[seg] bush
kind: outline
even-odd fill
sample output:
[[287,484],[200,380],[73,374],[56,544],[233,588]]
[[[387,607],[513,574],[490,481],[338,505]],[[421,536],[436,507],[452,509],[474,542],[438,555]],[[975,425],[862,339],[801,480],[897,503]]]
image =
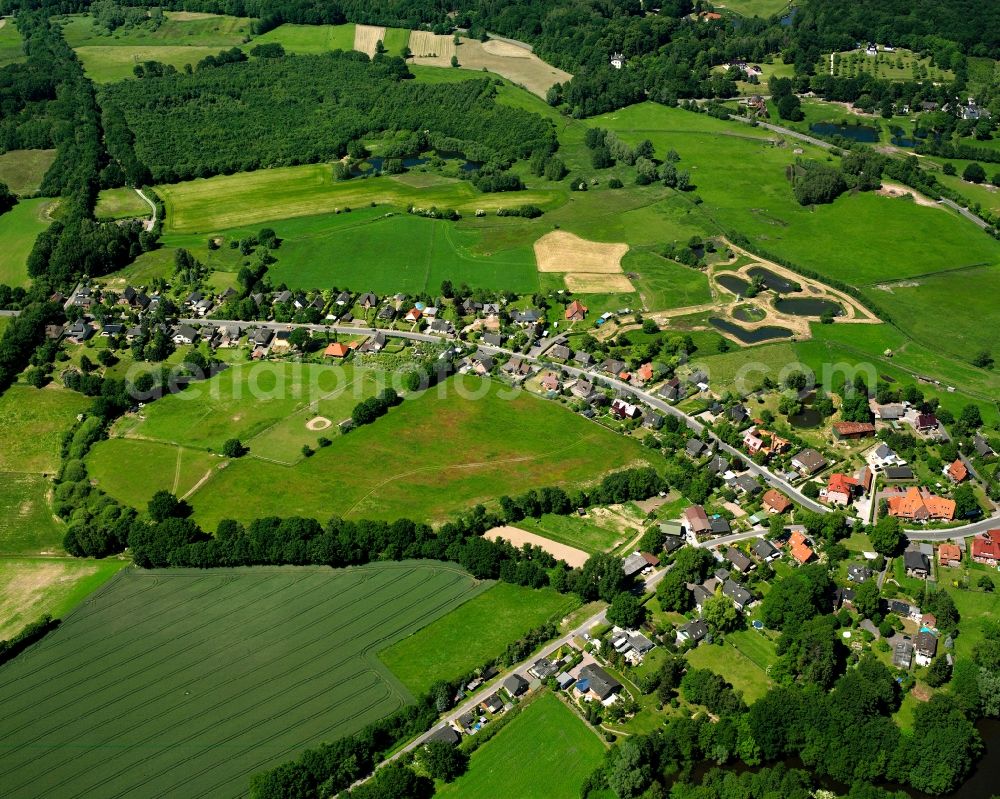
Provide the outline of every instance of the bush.
[[223,455],[228,458],[238,458],[243,456],[248,450],[240,440],[236,438],[232,438],[225,441],[222,448]]

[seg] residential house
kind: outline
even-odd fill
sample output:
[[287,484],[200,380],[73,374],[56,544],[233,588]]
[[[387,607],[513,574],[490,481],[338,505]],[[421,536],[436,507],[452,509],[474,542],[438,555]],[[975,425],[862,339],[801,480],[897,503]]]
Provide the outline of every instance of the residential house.
[[735,478],[730,482],[733,488],[742,494],[752,497],[760,493],[763,490],[757,480],[748,474],[744,474]]
[[733,568],[743,574],[745,574],[751,570],[754,564],[742,551],[734,547],[729,547],[724,558],[732,564]]
[[834,436],[839,440],[854,440],[874,436],[876,431],[873,424],[866,422],[860,422],[849,421],[834,423],[832,427]]
[[522,311],[516,311],[511,318],[513,323],[526,326],[532,326],[537,324],[543,318],[541,313],[534,309],[529,309]]
[[944,543],[939,546],[938,555],[939,565],[949,567],[957,567],[961,565],[962,557],[961,549],[955,544],[948,543]]
[[540,658],[534,662],[528,670],[529,674],[541,680],[545,680],[549,677],[553,676],[559,672],[559,667],[547,658]]
[[866,461],[871,469],[875,472],[882,472],[889,468],[906,465],[906,461],[898,455],[886,443],[881,443],[866,455]]
[[707,466],[709,472],[715,475],[721,475],[726,473],[730,467],[730,461],[721,455],[715,455],[709,462]]
[[909,466],[886,467],[883,476],[887,482],[900,482],[914,480],[914,474],[912,470]]
[[700,458],[708,449],[704,442],[696,438],[692,438],[687,441],[686,448],[687,455],[695,459]]
[[918,431],[925,432],[929,432],[937,430],[939,422],[936,416],[932,413],[922,413],[917,416],[915,426]]
[[603,669],[595,664],[588,664],[581,669],[579,675],[581,681],[586,680],[590,691],[601,701],[605,702],[622,689],[622,684],[611,676]]
[[827,464],[826,459],[815,450],[811,448],[807,448],[802,450],[792,457],[791,462],[792,466],[801,474],[805,476],[813,475],[823,469]]
[[499,333],[488,332],[483,334],[482,339],[483,344],[494,347],[501,347],[505,338]]
[[621,399],[616,399],[612,401],[610,409],[611,414],[620,419],[635,419],[641,417],[641,409],[636,405],[631,404]]
[[571,356],[571,351],[564,345],[558,344],[553,346],[548,350],[548,354],[553,358],[565,361],[569,360]]
[[769,541],[765,539],[761,539],[754,546],[752,551],[762,562],[769,563],[781,557],[781,552]]
[[636,551],[624,558],[623,563],[623,570],[626,577],[632,577],[642,572],[649,565],[646,560],[640,552]]
[[588,403],[593,397],[595,392],[592,382],[578,378],[574,383],[570,391],[573,396]]
[[608,358],[603,361],[600,368],[607,373],[617,377],[626,367],[625,363],[619,360]]
[[974,536],[972,544],[972,558],[974,562],[993,567],[1000,565],[1000,529],[996,529]]
[[199,335],[198,331],[194,328],[188,325],[180,325],[174,329],[172,336],[172,341],[176,344],[191,344],[195,342]]
[[908,669],[912,666],[913,652],[913,647],[911,643],[901,638],[894,646],[892,662],[895,667],[903,669]]
[[359,348],[359,352],[366,352],[376,353],[381,351],[386,346],[387,338],[383,332],[378,331],[366,340]]
[[272,304],[274,305],[291,303],[293,297],[292,291],[287,290],[283,290],[274,297]]
[[864,582],[871,578],[874,573],[872,569],[866,566],[858,564],[851,564],[847,570],[847,577],[849,581],[860,583]]
[[478,351],[470,358],[474,371],[483,377],[491,372],[495,364],[493,356],[483,351]]
[[743,404],[738,404],[730,407],[726,412],[727,417],[734,425],[739,426],[749,418],[749,412]]
[[101,336],[104,337],[112,337],[120,335],[124,332],[124,326],[119,323],[106,323],[102,325]]
[[594,363],[594,359],[591,354],[583,351],[577,351],[573,353],[572,360],[583,367],[589,367]]
[[442,335],[450,335],[454,332],[452,323],[442,318],[434,318],[430,323],[428,328],[430,332]]
[[427,742],[442,742],[452,745],[456,745],[460,742],[461,738],[460,734],[449,724],[445,724],[432,732],[427,738]]
[[364,310],[370,310],[378,305],[378,298],[374,293],[366,292],[359,296],[357,303]]
[[700,619],[689,622],[679,627],[677,631],[677,639],[680,644],[689,641],[696,644],[705,638],[708,634],[708,628],[706,623]]
[[411,323],[415,323],[419,321],[423,315],[423,311],[415,307],[409,310],[405,316],[404,321]]
[[935,655],[937,650],[937,637],[931,632],[922,630],[915,638],[916,663],[920,666],[929,666]]
[[384,305],[379,311],[376,316],[377,320],[388,323],[393,321],[396,316],[396,309],[390,305]]
[[534,368],[530,362],[517,355],[513,355],[505,364],[501,370],[516,378],[523,378],[529,376],[533,373]]
[[785,495],[775,489],[769,489],[763,496],[762,501],[765,508],[772,513],[782,514],[791,509],[792,503]]
[[820,492],[821,496],[827,503],[836,505],[847,506],[851,504],[857,495],[861,494],[863,490],[860,481],[851,476],[840,473],[835,473],[829,476],[827,486]]
[[723,584],[722,591],[724,595],[731,598],[736,609],[742,612],[754,602],[754,598],[751,593],[737,583],[731,580],[726,580]]
[[743,438],[744,447],[751,456],[761,453],[767,456],[784,452],[790,447],[790,442],[775,434],[759,428],[755,425],[744,431]]
[[643,385],[651,381],[655,378],[655,372],[652,363],[645,363],[638,368],[635,373],[635,380],[639,385]]
[[980,434],[976,433],[973,440],[973,446],[980,457],[987,458],[991,457],[995,454],[989,442]]
[[482,312],[485,317],[495,317],[499,315],[500,307],[497,303],[484,303],[482,306]]
[[659,394],[665,399],[669,401],[675,401],[681,398],[682,394],[682,390],[680,381],[677,377],[673,377],[664,383],[659,390]]
[[631,646],[634,651],[640,655],[643,655],[652,650],[656,646],[653,642],[641,633],[630,633],[628,637]]
[[349,347],[339,342],[333,342],[326,347],[323,353],[324,357],[340,358],[344,358],[352,352]]
[[263,327],[255,330],[251,330],[248,334],[247,340],[249,345],[253,347],[267,348],[271,343],[274,337],[274,332],[272,328]]
[[82,343],[89,339],[95,332],[95,328],[88,322],[82,319],[74,322],[67,328],[66,333],[67,338],[72,342],[78,344]]
[[502,688],[513,698],[520,696],[528,690],[528,683],[520,674],[513,674],[502,681]]
[[589,309],[577,300],[575,300],[566,308],[565,315],[565,319],[569,321],[583,321]]
[[944,468],[943,473],[953,482],[957,484],[962,482],[967,478],[969,473],[967,468],[961,458],[957,458],[956,460]]
[[931,493],[925,489],[912,487],[903,494],[898,494],[887,497],[887,501],[890,515],[909,521],[950,520],[954,518],[956,503],[952,500],[940,497]]
[[907,576],[914,577],[920,579],[927,579],[930,575],[931,566],[928,557],[921,551],[912,549],[908,549],[904,554],[904,565]]
[[556,680],[559,690],[566,690],[572,686],[577,680],[567,672],[561,672],[556,676]]
[[902,419],[906,412],[906,408],[903,404],[899,403],[879,404],[872,399],[869,404],[874,416],[877,421],[896,421]]
[[[714,587],[717,583],[715,579],[711,579],[704,584],[697,584],[687,583],[686,587],[692,595],[693,602],[696,608],[700,611],[704,603],[714,596]],[[711,590],[706,584],[710,582],[712,586]]]
[[550,371],[547,372],[541,377],[540,382],[541,386],[547,391],[559,392],[561,385],[560,377],[554,372]]
[[701,535],[709,533],[711,529],[710,522],[703,506],[699,505],[692,505],[685,510],[682,516],[682,520],[689,532],[695,535]]
[[[684,542],[683,538],[679,535],[670,534],[666,534],[663,543],[663,549],[666,554],[669,555],[683,546]],[[661,531],[664,525],[661,524]]]
[[732,529],[728,519],[720,515],[715,515],[710,520],[710,533],[714,536],[720,536],[729,535],[732,531]]

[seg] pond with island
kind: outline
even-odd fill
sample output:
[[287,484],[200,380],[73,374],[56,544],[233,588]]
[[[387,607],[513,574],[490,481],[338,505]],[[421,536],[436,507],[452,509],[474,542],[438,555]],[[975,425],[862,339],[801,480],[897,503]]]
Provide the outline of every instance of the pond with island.
[[[464,154],[456,151],[447,151],[441,150],[424,156],[412,156],[399,159],[404,169],[410,169],[428,164],[435,159],[441,159],[448,165],[452,162],[460,161],[459,169],[464,172],[472,172],[481,168],[483,162],[468,160]],[[382,173],[386,160],[392,160],[381,156],[370,156],[350,169],[352,176],[357,177]]]
[[747,270],[747,274],[754,278],[760,278],[765,288],[781,294],[793,293],[801,291],[802,287],[799,283],[784,277],[764,267],[757,266]]

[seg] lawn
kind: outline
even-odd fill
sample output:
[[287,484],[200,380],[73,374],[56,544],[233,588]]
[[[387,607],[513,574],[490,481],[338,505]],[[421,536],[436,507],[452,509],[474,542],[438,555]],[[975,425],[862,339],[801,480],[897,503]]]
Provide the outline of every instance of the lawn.
[[650,252],[631,252],[623,259],[622,268],[627,273],[636,273],[639,277],[633,282],[645,302],[645,307],[651,311],[698,305],[711,302],[712,296],[705,273],[695,269],[689,268]]
[[133,507],[144,509],[152,493],[147,486],[161,486],[180,497],[186,496],[200,480],[224,462],[219,457],[204,451],[163,443],[117,438],[96,442],[89,456],[88,471],[101,483],[105,482],[104,476],[128,471],[129,480],[121,480],[115,495],[119,500]]
[[27,286],[29,281],[26,268],[26,262],[38,235],[49,226],[50,222],[47,213],[53,201],[42,199],[32,199],[19,201],[13,208],[0,216],[0,283],[15,286]]
[[45,613],[55,618],[62,618],[128,563],[124,560],[113,559],[101,560],[70,558],[5,558],[0,559],[0,640],[9,638],[27,624],[35,621]]
[[26,60],[22,47],[22,38],[12,17],[0,21],[0,68],[12,64]]
[[22,385],[14,385],[0,396],[0,430],[4,430],[4,441],[0,451],[0,471],[32,473],[55,473],[58,468],[62,434],[74,423],[77,414],[89,407],[92,400],[78,393],[51,385],[41,390]]
[[579,796],[582,783],[602,761],[605,747],[594,731],[555,695],[547,693],[536,699],[492,739],[473,753],[468,772],[453,783],[437,787],[436,795],[445,799],[507,799],[512,796],[521,799],[574,799]]
[[746,17],[758,16],[764,18],[769,17],[785,10],[790,4],[788,0],[727,0],[724,5],[719,5],[718,8],[724,8]]
[[249,775],[293,758],[304,748],[351,733],[403,705],[411,697],[371,653],[446,614],[484,587],[458,568],[422,561],[336,570],[325,568],[276,568],[150,571],[126,570],[24,656],[0,667],[0,701],[4,708],[4,745],[0,753],[0,777],[6,797],[213,796],[245,796]]
[[555,541],[592,553],[609,550],[622,541],[623,536],[620,532],[600,526],[587,519],[573,515],[565,516],[546,514],[537,519],[528,517],[518,522],[516,526]]
[[107,220],[114,220],[140,217],[146,218],[151,216],[151,208],[132,188],[117,188],[115,189],[106,189],[100,192],[95,210],[95,215],[98,219]]
[[209,234],[239,226],[255,225],[275,220],[329,213],[338,209],[357,208],[374,204],[394,206],[385,210],[403,211],[411,204],[426,207],[453,208],[464,214],[472,214],[479,208],[493,213],[497,208],[533,204],[545,207],[562,198],[563,190],[542,187],[521,192],[482,194],[466,181],[430,175],[410,174],[334,182],[329,164],[277,168],[197,180],[156,187],[166,206],[165,232]]
[[687,653],[686,657],[692,666],[708,669],[722,676],[743,694],[744,700],[749,704],[761,697],[770,689],[771,683],[766,671],[767,663],[773,663],[776,658],[773,646],[761,634],[754,631],[747,631],[745,636],[756,636],[760,641],[749,638],[738,638],[739,634],[727,636],[723,645],[710,645],[704,644]]
[[502,654],[508,644],[547,621],[560,619],[579,605],[579,600],[572,594],[560,594],[551,589],[536,590],[501,582],[415,633],[379,653],[379,658],[414,696],[423,693],[436,681],[458,679]]
[[[955,656],[961,658],[971,658],[973,649],[983,640],[983,627],[985,623],[1000,621],[1000,594],[957,589],[946,588],[953,598],[960,615],[959,635],[955,640]],[[973,581],[978,580],[978,575],[973,571]]]
[[[532,293],[538,290],[538,279],[533,251],[528,241],[506,249],[484,252],[484,234],[478,225],[427,219],[400,213],[389,215],[383,207],[345,214],[297,218],[271,224],[284,243],[275,254],[279,262],[269,269],[273,281],[286,283],[292,289],[330,286],[388,294],[400,291],[410,293],[436,292],[444,279],[477,287]],[[544,231],[532,225],[533,235],[540,236]]]
[[340,25],[301,25],[285,23],[253,39],[251,46],[272,43],[280,43],[287,52],[297,54],[316,54],[334,50],[353,50],[356,26],[352,23]]
[[[38,191],[43,178],[55,159],[56,155],[56,149],[37,149],[35,150],[10,150],[0,155],[0,182],[5,183],[12,192],[20,196],[32,195]],[[4,29],[0,29],[1,36]]]
[[[304,515],[326,520],[332,513],[355,518],[438,520],[482,502],[548,485],[577,486],[594,482],[605,472],[656,461],[638,442],[605,429],[553,403],[520,391],[512,396],[495,383],[471,377],[449,381],[390,410],[387,415],[344,436],[332,436],[334,443],[291,467],[254,457],[254,434],[296,412],[303,401],[283,394],[264,401],[248,396],[232,404],[181,400],[178,394],[146,407],[147,419],[134,432],[192,446],[217,446],[233,435],[250,442],[250,456],[229,463],[189,498],[198,520],[211,530],[223,517],[247,520],[269,515]],[[111,496],[147,499],[159,488],[169,488],[175,476],[171,469],[145,480],[91,457],[91,475]],[[209,392],[213,386],[202,384],[191,387]]]
[[41,475],[20,473],[0,472],[0,555],[61,552],[65,529],[54,517],[48,501],[48,493],[51,487],[49,481]]

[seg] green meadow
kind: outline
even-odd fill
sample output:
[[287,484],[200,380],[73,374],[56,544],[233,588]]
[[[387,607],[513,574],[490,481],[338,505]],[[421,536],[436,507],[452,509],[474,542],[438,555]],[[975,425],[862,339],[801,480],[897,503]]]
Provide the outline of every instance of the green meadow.
[[425,693],[436,680],[454,680],[462,677],[492,659],[501,656],[507,645],[547,621],[560,619],[579,605],[579,599],[572,594],[560,594],[551,589],[535,590],[500,582],[450,613],[379,653],[379,660],[393,672],[413,695]]
[[26,57],[22,49],[23,41],[12,17],[0,21],[0,67],[24,61]]
[[253,39],[253,46],[274,43],[280,43],[287,52],[298,54],[316,54],[334,50],[353,50],[356,26],[352,23],[340,25],[301,25],[285,23]]
[[14,385],[0,395],[0,430],[4,430],[3,445],[0,449],[0,471],[54,474],[59,468],[60,447],[63,433],[73,425],[77,414],[85,410],[93,401],[83,395],[54,385],[39,389],[23,385]]
[[111,33],[95,26],[89,14],[75,15],[64,18],[63,36],[72,47],[91,46],[114,46],[121,47],[144,46],[202,46],[220,49],[240,45],[250,33],[250,18],[245,18],[193,12],[177,12],[165,11],[163,21],[154,31],[144,26],[118,29]]
[[0,155],[0,182],[5,183],[11,191],[20,196],[32,195],[38,191],[43,178],[55,159],[57,150],[51,149],[40,150],[10,150]]
[[52,204],[51,200],[40,199],[20,200],[13,208],[0,216],[0,282],[12,286],[27,286],[29,282],[26,265],[27,259],[38,235],[49,226],[50,222],[47,213]]
[[[224,517],[248,520],[269,515],[301,515],[324,519],[334,514],[351,517],[392,519],[405,516],[424,521],[439,520],[475,504],[546,485],[572,486],[591,483],[605,472],[656,461],[638,441],[617,434],[550,402],[522,392],[512,396],[496,383],[471,377],[453,379],[390,410],[385,417],[342,436],[334,429],[309,436],[328,435],[334,443],[291,465],[284,464],[295,457],[288,442],[281,462],[255,454],[259,439],[252,438],[271,426],[283,441],[305,426],[301,400],[280,398],[262,401],[249,396],[238,402],[178,400],[186,391],[147,406],[147,418],[130,435],[157,436],[158,442],[136,441],[144,445],[161,447],[163,440],[190,447],[219,447],[226,438],[239,436],[250,445],[250,455],[228,463],[188,497],[198,520],[210,530]],[[158,489],[171,488],[175,472],[158,469],[159,477],[120,468],[113,449],[107,457],[99,453],[116,443],[98,444],[87,465],[98,486],[116,498],[128,497],[140,507]]]
[[494,737],[472,754],[468,771],[452,783],[438,785],[435,795],[447,799],[506,799],[511,796],[526,799],[576,799],[585,780],[601,762],[605,751],[605,746],[598,734],[554,694],[545,693],[532,701],[521,713]]
[[743,16],[748,17],[758,16],[766,18],[784,11],[789,7],[790,3],[786,0],[727,0],[726,4],[718,6]]
[[117,188],[113,189],[106,189],[101,192],[94,212],[96,217],[101,220],[112,220],[142,217],[150,217],[151,211],[150,207],[132,188]]

